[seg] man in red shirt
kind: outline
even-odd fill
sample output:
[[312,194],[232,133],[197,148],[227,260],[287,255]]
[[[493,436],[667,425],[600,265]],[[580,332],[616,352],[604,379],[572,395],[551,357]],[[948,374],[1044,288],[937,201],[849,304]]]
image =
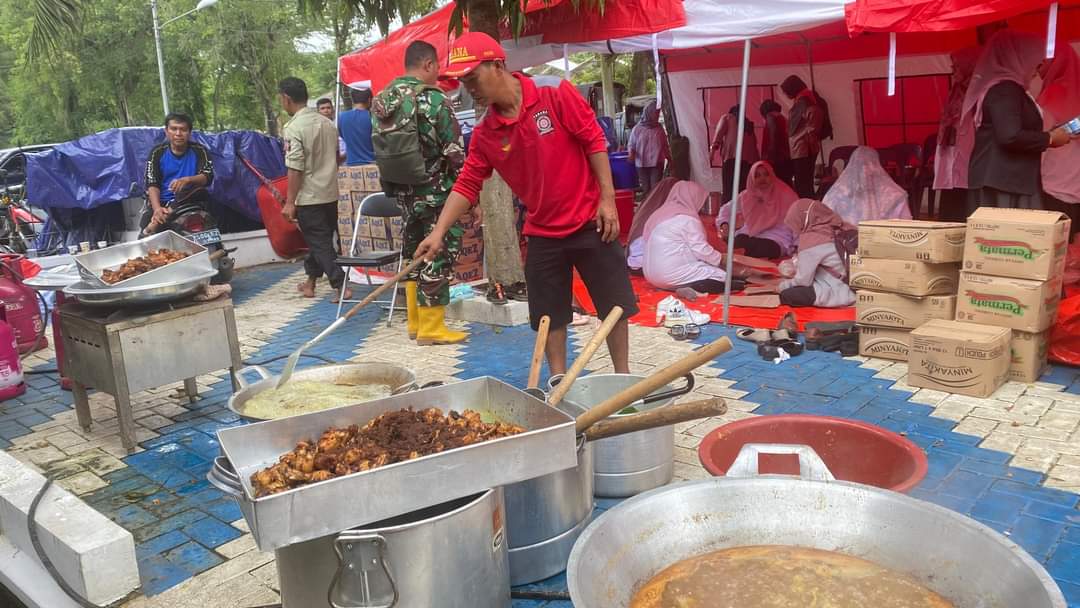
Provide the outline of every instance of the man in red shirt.
[[510,72],[505,65],[505,54],[498,42],[485,34],[472,32],[455,40],[444,77],[459,78],[476,101],[490,107],[473,130],[467,159],[432,233],[418,246],[416,255],[429,258],[441,249],[444,233],[477,201],[483,182],[496,170],[527,208],[524,234],[529,238],[525,270],[532,327],[536,330],[542,315],[552,318],[546,354],[551,374],[566,372],[566,327],[572,318],[572,281],[575,268],[584,282],[602,318],[617,304],[625,313],[606,340],[616,373],[629,373],[627,319],[638,312],[623,249],[617,240],[619,227],[605,137],[590,107],[571,83],[557,78],[533,78]]

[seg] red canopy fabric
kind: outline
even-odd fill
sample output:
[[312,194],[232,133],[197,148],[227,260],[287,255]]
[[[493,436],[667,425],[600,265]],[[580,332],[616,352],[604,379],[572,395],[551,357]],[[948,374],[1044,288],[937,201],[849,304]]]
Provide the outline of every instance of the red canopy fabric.
[[[529,19],[522,37],[537,37],[542,44],[576,43],[598,41],[659,32],[684,25],[686,18],[681,0],[626,0],[608,1],[603,14],[583,8],[579,12],[574,9],[571,3],[560,0],[529,0],[526,6]],[[340,80],[347,85],[361,83],[378,92],[403,71],[404,50],[414,41],[422,40],[432,44],[441,58],[446,58],[451,37],[449,23],[455,4],[450,4],[390,34],[382,40],[339,59]],[[506,30],[501,36],[504,41],[514,37]]]
[[[1051,4],[1053,0],[856,0],[845,7],[845,18],[848,30],[852,36],[866,32],[939,32],[969,29],[994,21],[1036,11],[1045,11]],[[1079,0],[1061,0],[1059,6],[1080,5]]]

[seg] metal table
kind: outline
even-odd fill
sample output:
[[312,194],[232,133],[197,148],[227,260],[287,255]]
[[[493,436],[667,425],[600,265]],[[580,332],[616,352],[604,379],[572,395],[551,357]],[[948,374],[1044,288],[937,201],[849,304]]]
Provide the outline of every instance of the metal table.
[[151,309],[121,309],[112,311],[66,303],[60,308],[60,327],[64,348],[64,371],[74,383],[73,392],[79,425],[88,431],[92,424],[86,387],[92,387],[114,396],[122,442],[128,453],[135,449],[135,428],[130,399],[132,393],[182,380],[191,403],[198,396],[195,377],[229,367],[234,392],[238,389],[235,373],[242,366],[234,313],[231,299],[224,298],[213,301],[176,303]]

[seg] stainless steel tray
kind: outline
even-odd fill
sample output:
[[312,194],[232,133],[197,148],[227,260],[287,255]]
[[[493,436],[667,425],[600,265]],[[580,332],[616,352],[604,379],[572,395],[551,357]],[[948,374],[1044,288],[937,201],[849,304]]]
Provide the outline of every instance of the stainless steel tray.
[[23,283],[33,289],[41,291],[56,291],[61,290],[70,285],[80,282],[80,275],[77,268],[73,263],[44,269],[34,276],[24,279]]
[[152,305],[179,300],[193,295],[210,282],[218,272],[212,269],[208,272],[160,284],[119,288],[99,288],[84,281],[65,287],[63,291],[65,295],[76,297],[82,304],[93,306],[106,306],[115,307]]
[[[134,241],[121,243],[106,248],[73,256],[81,277],[86,284],[109,289],[160,285],[179,280],[185,280],[214,269],[206,248],[182,237],[173,231],[167,231]],[[107,283],[101,279],[102,270],[115,269],[131,259],[146,255],[152,250],[164,248],[190,253],[187,258],[113,284]]]
[[[222,452],[234,468],[243,492],[236,498],[260,550],[269,551],[476,493],[487,489],[529,479],[576,466],[576,438],[573,418],[494,378],[482,377],[360,404],[217,431]],[[385,412],[407,407],[421,409],[434,406],[444,411],[471,409],[496,419],[525,427],[526,433],[480,443],[313,484],[255,500],[250,475],[274,463],[301,440],[316,439],[329,427],[363,424]]]

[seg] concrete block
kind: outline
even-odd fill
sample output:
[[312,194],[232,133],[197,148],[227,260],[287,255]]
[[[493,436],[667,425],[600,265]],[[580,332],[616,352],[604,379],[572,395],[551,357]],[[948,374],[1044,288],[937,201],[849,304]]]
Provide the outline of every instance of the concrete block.
[[448,319],[508,327],[529,324],[528,304],[524,302],[510,301],[503,305],[496,305],[488,301],[482,296],[475,296],[468,299],[452,302],[447,308],[447,315]]
[[[53,485],[41,502],[36,517],[39,538],[46,554],[64,579],[76,592],[95,604],[106,605],[124,597],[140,585],[133,536],[60,486]],[[0,527],[3,531],[2,538],[27,556],[35,556],[27,526],[27,515],[32,501],[46,479],[6,453],[0,452]],[[35,597],[37,593],[45,593],[48,578],[41,576],[34,580],[34,588],[20,590]],[[27,567],[35,565],[40,569],[40,564],[35,557]]]

